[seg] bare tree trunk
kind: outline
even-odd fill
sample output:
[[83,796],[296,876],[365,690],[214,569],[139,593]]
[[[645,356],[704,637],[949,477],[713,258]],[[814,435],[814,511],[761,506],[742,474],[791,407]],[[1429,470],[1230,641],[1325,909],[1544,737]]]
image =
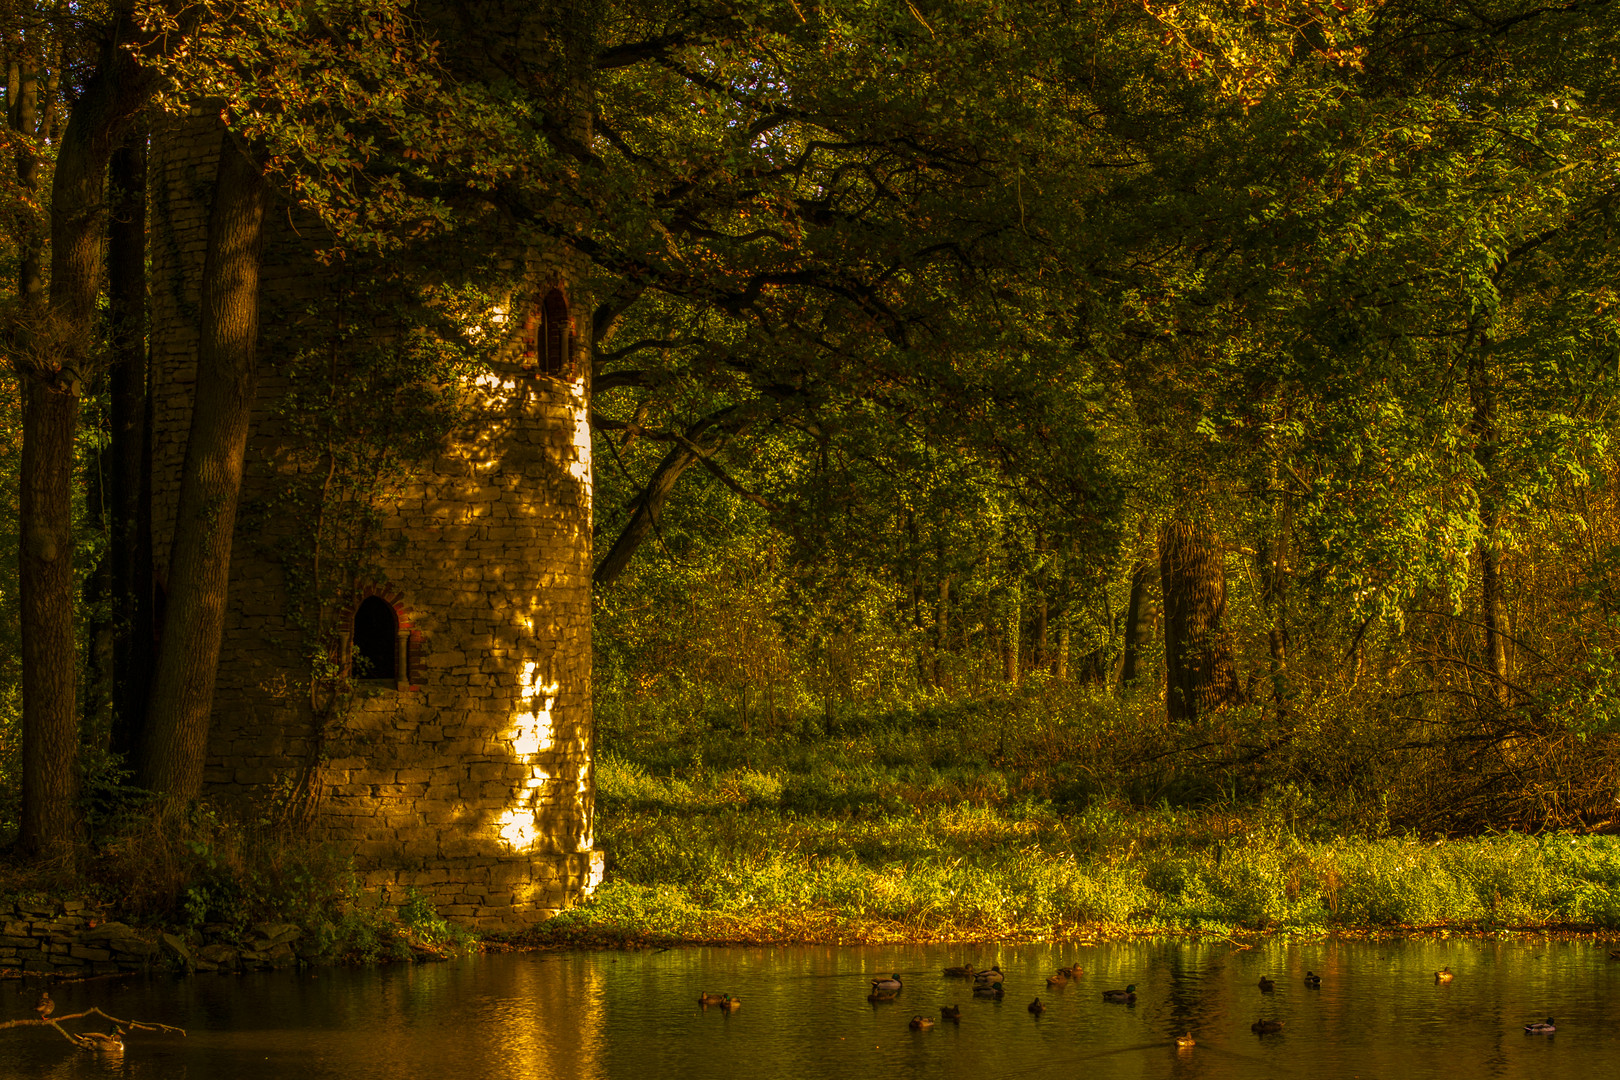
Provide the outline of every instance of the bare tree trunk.
[[947,649],[949,595],[952,575],[947,573],[941,577],[939,584],[939,599],[936,614],[933,648],[933,683],[936,688],[943,688],[942,658]]
[[1058,645],[1054,671],[1055,679],[1060,682],[1068,681],[1071,653],[1071,629],[1067,626],[1061,626],[1058,632]]
[[1162,530],[1159,540],[1161,585],[1164,597],[1167,688],[1167,714],[1172,721],[1192,721],[1242,697],[1232,660],[1229,642],[1222,624],[1226,595],[1224,556],[1217,536],[1205,526],[1188,521],[1172,521]]
[[1139,677],[1142,617],[1151,570],[1151,563],[1142,559],[1133,566],[1123,635],[1124,639],[1120,676],[1120,686],[1125,687],[1133,686]]
[[137,129],[116,152],[111,161],[112,215],[109,227],[108,288],[112,344],[110,477],[112,490],[111,577],[115,625],[112,749],[132,760],[144,725],[152,662],[150,454],[147,393],[145,223],[146,133]]
[[259,167],[248,159],[228,132],[223,134],[205,256],[195,403],[183,466],[170,565],[170,588],[147,728],[139,756],[142,784],[176,801],[192,800],[200,790],[227,598],[234,525],[257,382],[258,288],[263,219],[270,194]]

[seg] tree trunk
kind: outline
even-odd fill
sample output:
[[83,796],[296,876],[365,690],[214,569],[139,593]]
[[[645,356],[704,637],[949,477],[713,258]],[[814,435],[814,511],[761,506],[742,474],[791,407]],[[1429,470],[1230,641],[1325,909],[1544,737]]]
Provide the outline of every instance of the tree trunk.
[[19,501],[21,542],[19,548],[23,714],[22,735],[22,808],[19,850],[24,856],[63,861],[71,857],[76,814],[79,725],[75,705],[76,660],[73,621],[74,597],[71,464],[79,401],[76,385],[56,386],[46,379],[25,378],[22,386],[24,425]]
[[145,228],[146,132],[138,130],[116,152],[111,161],[112,215],[109,227],[108,286],[112,352],[110,478],[112,491],[111,578],[115,622],[112,750],[132,761],[140,739],[150,687],[153,636],[152,601],[150,455],[147,382]]
[[[76,711],[71,510],[71,468],[79,391],[72,375],[63,380],[46,304],[42,237],[36,232],[18,238],[18,289],[20,316],[11,347],[21,392],[24,434],[19,479],[18,560],[22,672],[22,803],[18,849],[23,856],[67,860],[72,855],[78,732]],[[39,125],[37,72],[23,62],[11,82],[9,126],[32,141]],[[27,142],[19,142],[15,163],[20,189],[39,197],[40,163]]]
[[259,167],[248,159],[228,133],[223,135],[204,264],[195,402],[183,466],[170,565],[169,593],[145,739],[141,745],[139,774],[143,785],[177,802],[195,798],[200,790],[226,605],[234,524],[257,381],[258,283],[263,220],[270,193]]
[[1019,682],[1021,671],[1021,646],[1022,600],[1021,591],[1015,590],[1013,596],[1012,607],[1006,621],[1006,639],[1004,647],[1004,673],[1006,682],[1015,685]]
[[1120,676],[1120,686],[1125,687],[1133,686],[1139,677],[1142,616],[1151,570],[1151,562],[1142,559],[1133,566],[1123,636],[1123,649]]
[[1173,721],[1193,721],[1242,697],[1223,623],[1226,594],[1224,556],[1217,536],[1205,526],[1187,521],[1174,521],[1165,526],[1159,537],[1160,573],[1164,603],[1168,717]]
[[1481,571],[1481,604],[1486,666],[1490,674],[1492,697],[1499,706],[1506,707],[1511,703],[1506,635],[1507,631],[1500,571],[1500,514],[1495,493],[1497,445],[1495,390],[1490,381],[1488,367],[1489,338],[1482,334],[1479,346],[1469,352],[1469,386],[1473,412],[1471,426],[1475,441],[1474,455],[1481,474],[1477,492],[1482,535],[1477,550]]
[[943,688],[942,660],[947,648],[949,597],[952,574],[944,574],[939,581],[939,598],[936,613],[933,649],[933,681],[935,688]]
[[[71,859],[77,787],[78,718],[75,703],[75,671],[72,488],[75,433],[81,389],[95,355],[89,336],[96,321],[105,221],[105,179],[108,160],[144,101],[147,83],[119,39],[130,23],[120,14],[115,35],[102,43],[97,65],[86,80],[58,142],[50,202],[51,264],[48,312],[44,303],[37,238],[23,237],[20,247],[19,286],[22,327],[12,348],[22,390],[24,439],[19,492],[19,556],[23,675],[23,800],[18,847],[25,857]],[[19,97],[10,119],[15,130],[42,136],[54,121],[37,115],[36,77],[19,75]],[[38,163],[24,147],[17,159],[20,186],[38,192]]]

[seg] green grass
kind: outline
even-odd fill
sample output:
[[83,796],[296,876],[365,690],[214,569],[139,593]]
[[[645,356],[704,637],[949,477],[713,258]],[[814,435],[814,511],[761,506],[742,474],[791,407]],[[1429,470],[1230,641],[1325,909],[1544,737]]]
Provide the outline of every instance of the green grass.
[[1477,929],[1574,925],[1602,929],[1620,927],[1620,837],[1504,834],[1442,840],[1398,835],[1345,812],[1369,801],[1288,786],[1221,796],[1222,776],[1155,777],[1149,786],[1195,794],[1145,807],[1128,795],[1145,785],[1140,773],[1106,764],[1112,751],[1098,742],[1096,722],[1034,726],[994,712],[951,718],[913,715],[847,726],[833,737],[801,731],[751,735],[671,729],[664,737],[609,738],[597,765],[599,845],[608,852],[609,879],[594,900],[553,920],[533,936],[551,942],[650,940],[855,942],[1064,938],[1143,931],[1212,933],[1432,928]]

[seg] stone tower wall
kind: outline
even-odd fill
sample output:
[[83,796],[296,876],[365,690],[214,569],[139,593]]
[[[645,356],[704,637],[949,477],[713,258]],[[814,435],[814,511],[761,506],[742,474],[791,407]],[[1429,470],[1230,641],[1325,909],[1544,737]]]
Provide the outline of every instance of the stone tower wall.
[[[347,708],[327,710],[331,687],[311,689],[308,632],[291,618],[281,541],[311,524],[259,512],[308,460],[274,405],[287,390],[287,351],[309,337],[309,301],[334,280],[311,255],[310,228],[294,229],[284,208],[277,210],[261,277],[260,386],[233,551],[230,593],[205,777],[208,797],[262,814],[304,779],[313,784],[313,834],[352,855],[366,882],[395,903],[415,888],[448,916],[485,930],[519,928],[564,907],[599,881],[601,862],[593,847],[590,603],[591,473],[587,363],[566,379],[536,377],[515,362],[512,342],[494,348],[486,370],[464,389],[465,423],[385,501],[375,580],[356,581],[353,601],[375,594],[392,604],[411,641],[408,690],[381,683],[343,684],[355,691]],[[219,130],[206,118],[172,122],[155,140],[153,190],[154,554],[159,582],[165,578],[196,365],[198,299]],[[586,298],[567,287],[581,276],[566,259],[518,255],[536,286],[560,285],[570,295],[578,356],[588,356]],[[320,646],[340,657],[343,641],[335,635]]]

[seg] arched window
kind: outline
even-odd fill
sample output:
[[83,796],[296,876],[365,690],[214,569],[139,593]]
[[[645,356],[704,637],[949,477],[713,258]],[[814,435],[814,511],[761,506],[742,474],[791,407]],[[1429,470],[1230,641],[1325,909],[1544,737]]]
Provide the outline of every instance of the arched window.
[[398,620],[393,606],[376,595],[366,597],[354,614],[351,660],[351,677],[362,679],[385,679],[397,682]]
[[568,304],[562,292],[554,288],[546,293],[541,304],[541,317],[537,336],[538,374],[562,378],[570,374],[569,352],[571,347]]

